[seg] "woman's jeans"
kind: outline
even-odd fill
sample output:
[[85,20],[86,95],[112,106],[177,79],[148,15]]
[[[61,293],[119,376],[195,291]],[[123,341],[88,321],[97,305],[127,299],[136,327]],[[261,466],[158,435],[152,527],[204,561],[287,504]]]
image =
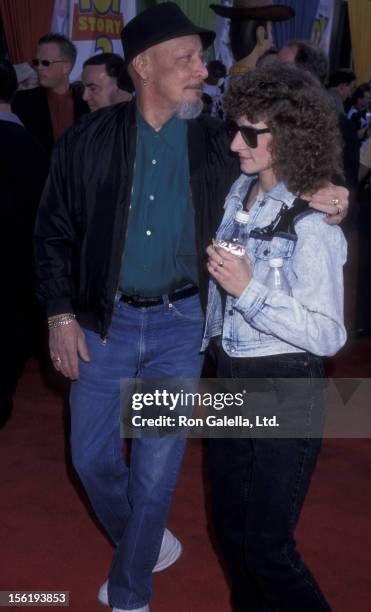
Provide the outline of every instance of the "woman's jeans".
[[222,378],[271,378],[303,378],[305,391],[297,402],[285,402],[285,410],[293,410],[295,419],[299,409],[306,431],[302,438],[277,438],[209,439],[209,457],[212,493],[212,505],[216,531],[229,575],[235,612],[274,612],[321,612],[331,610],[318,585],[296,549],[294,533],[320,449],[321,441],[319,437],[312,437],[314,424],[323,423],[324,410],[322,398],[313,379],[324,377],[321,359],[307,353],[288,354],[246,359],[229,358],[220,348],[218,363],[218,375]]
[[80,378],[72,384],[70,400],[71,406],[71,442],[73,463],[83,483],[96,514],[117,548],[109,575],[108,593],[110,605],[129,610],[142,607],[148,602],[152,589],[151,574],[159,553],[170,504],[177,480],[186,441],[177,437],[137,438],[132,440],[129,467],[123,460],[123,441],[120,436],[120,379],[139,377],[143,379],[185,378],[196,379],[200,376],[203,360],[199,351],[202,336],[203,318],[198,295],[174,302],[172,309],[167,303],[147,308],[135,308],[119,301],[116,306],[108,338],[105,342],[95,333],[84,330],[91,359],[89,363],[80,362]]

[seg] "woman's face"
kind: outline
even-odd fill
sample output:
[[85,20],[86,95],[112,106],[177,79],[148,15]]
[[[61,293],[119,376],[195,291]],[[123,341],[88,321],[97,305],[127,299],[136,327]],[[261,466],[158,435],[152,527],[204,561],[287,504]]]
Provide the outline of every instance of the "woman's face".
[[[259,174],[266,171],[271,171],[272,162],[271,153],[269,149],[272,138],[271,132],[253,134],[250,138],[250,146],[243,135],[243,131],[238,131],[231,144],[231,150],[235,152],[239,155],[241,172],[248,174]],[[238,126],[245,126],[257,130],[268,130],[268,125],[262,121],[253,124],[246,119],[246,117],[241,117],[236,122]],[[257,146],[253,148],[254,140]]]

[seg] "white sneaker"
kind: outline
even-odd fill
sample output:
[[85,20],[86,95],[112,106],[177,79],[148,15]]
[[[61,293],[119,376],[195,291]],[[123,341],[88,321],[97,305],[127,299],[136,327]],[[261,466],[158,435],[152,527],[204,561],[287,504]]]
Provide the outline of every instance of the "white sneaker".
[[182,546],[179,540],[173,535],[171,531],[166,528],[165,528],[160,551],[155,567],[154,565],[153,573],[162,571],[168,568],[178,560],[182,553]]
[[115,607],[112,610],[112,612],[149,612],[149,607],[147,604],[146,606],[132,610],[129,611],[127,610]]
[[[166,528],[165,529],[159,555],[155,566],[153,572],[159,572],[164,570],[176,562],[182,553],[182,546],[179,540]],[[98,592],[98,600],[102,605],[109,606],[108,595],[108,579],[101,586]],[[140,608],[138,612],[148,612],[149,608],[148,607]],[[114,608],[113,612],[123,612],[118,608]],[[131,612],[137,612],[135,609]]]

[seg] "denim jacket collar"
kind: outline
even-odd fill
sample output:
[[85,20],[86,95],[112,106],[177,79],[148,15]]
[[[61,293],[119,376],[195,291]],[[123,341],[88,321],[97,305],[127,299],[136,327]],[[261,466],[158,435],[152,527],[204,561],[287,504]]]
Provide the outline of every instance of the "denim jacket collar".
[[[269,199],[284,203],[290,208],[291,208],[297,196],[289,191],[284,182],[280,181],[269,191],[259,196],[257,196],[256,201],[252,209],[264,200]],[[250,175],[242,174],[237,180],[232,187],[228,197],[224,205],[225,209],[231,198],[235,198],[240,201],[242,208],[244,198],[252,181],[256,179],[258,175]]]

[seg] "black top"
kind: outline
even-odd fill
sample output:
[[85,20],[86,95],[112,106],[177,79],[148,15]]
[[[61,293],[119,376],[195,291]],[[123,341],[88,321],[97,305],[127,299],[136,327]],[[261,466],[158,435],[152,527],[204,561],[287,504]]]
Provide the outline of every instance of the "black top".
[[[21,120],[25,126],[39,144],[40,143],[50,155],[54,144],[53,127],[47,97],[47,90],[41,86],[31,89],[17,92],[12,105],[12,110]],[[81,92],[78,87],[71,86],[73,100],[74,116],[74,121],[76,121],[83,115],[89,113],[89,108],[85,101],[81,99]]]
[[11,122],[0,120],[0,139],[1,143],[0,154],[0,226],[1,230],[0,247],[0,273],[2,293],[1,309],[3,313],[5,308],[11,308],[13,314],[15,309],[27,314],[27,301],[33,293],[32,263],[33,259],[33,246],[32,242],[34,225],[37,209],[47,173],[47,157],[45,153],[23,126]]

